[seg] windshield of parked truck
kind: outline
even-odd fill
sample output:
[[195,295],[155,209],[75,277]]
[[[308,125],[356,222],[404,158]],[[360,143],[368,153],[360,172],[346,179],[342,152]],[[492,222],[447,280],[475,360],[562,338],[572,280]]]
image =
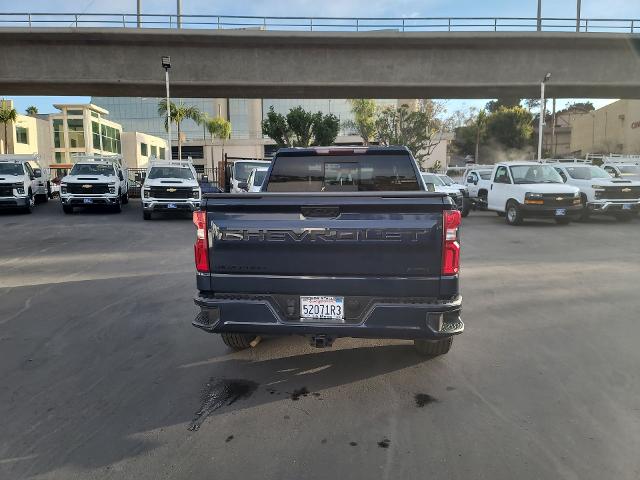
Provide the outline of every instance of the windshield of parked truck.
[[454,184],[453,180],[449,177],[445,175],[441,175],[437,177],[445,184],[445,185],[450,186]]
[[509,167],[515,184],[527,184],[550,183],[563,183],[562,179],[555,169],[548,165],[518,165]]
[[166,178],[172,178],[192,180],[194,177],[190,168],[182,167],[152,167],[149,173],[147,178],[151,179]]
[[21,163],[0,163],[0,175],[12,175],[16,176],[23,175],[24,173],[23,167]]
[[266,174],[268,170],[266,169],[256,169],[255,176],[254,174],[253,185],[255,186],[261,186],[265,178]]
[[571,178],[579,180],[604,179],[610,179],[611,177],[606,171],[599,167],[595,166],[577,166],[575,167],[566,167],[567,172]]
[[436,186],[446,186],[446,184],[442,178],[434,174],[424,173],[423,172],[422,177],[425,183],[429,184],[430,183]]
[[250,174],[253,169],[265,166],[265,162],[249,162],[243,161],[234,163],[234,168],[233,177],[236,181],[241,182],[246,182]]
[[268,180],[267,191],[274,192],[370,191],[421,191],[411,157],[407,155],[333,155],[329,156],[303,155],[300,156],[282,156],[276,158],[271,175]]
[[618,167],[622,174],[623,175],[640,175],[640,166],[634,165],[620,165]]
[[97,175],[114,176],[115,174],[114,167],[109,164],[75,164],[71,171],[69,175]]

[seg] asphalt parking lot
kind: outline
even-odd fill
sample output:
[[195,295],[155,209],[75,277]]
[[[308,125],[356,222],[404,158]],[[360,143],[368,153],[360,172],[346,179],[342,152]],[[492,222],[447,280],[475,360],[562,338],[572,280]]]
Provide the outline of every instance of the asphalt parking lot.
[[[195,282],[192,254],[194,228],[187,218],[164,218],[144,223],[139,202],[133,201],[120,213],[63,214],[57,201],[39,206],[32,215],[0,214],[0,479],[158,479],[436,478],[459,479],[640,479],[640,320],[640,218],[626,225],[602,218],[563,227],[542,221],[511,228],[493,213],[473,212],[463,223],[463,289],[466,332],[455,340],[452,351],[445,357],[424,361],[408,342],[339,339],[332,349],[316,350],[301,337],[266,339],[254,349],[234,354],[218,338],[193,328]],[[235,402],[218,397],[221,390],[238,388]]]

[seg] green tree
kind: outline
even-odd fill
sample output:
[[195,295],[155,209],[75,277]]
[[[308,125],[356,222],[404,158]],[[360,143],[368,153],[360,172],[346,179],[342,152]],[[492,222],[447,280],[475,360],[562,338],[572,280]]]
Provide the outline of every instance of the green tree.
[[231,122],[227,120],[220,117],[214,118],[206,118],[205,123],[206,128],[210,135],[213,142],[214,137],[222,141],[222,158],[224,158],[224,153],[225,141],[231,137],[232,130],[232,126]]
[[301,107],[295,107],[285,116],[277,112],[271,107],[262,123],[263,134],[274,140],[279,148],[288,146],[299,147],[308,147],[312,145],[332,145],[339,131],[340,123],[337,117],[332,114],[325,115],[320,112],[313,114],[306,111]]
[[485,111],[483,108],[478,114],[474,123],[475,133],[475,148],[474,159],[476,163],[479,163],[479,150],[481,141],[483,138],[486,130],[487,122],[487,116]]
[[376,136],[382,145],[402,145],[407,147],[412,153],[421,168],[426,157],[431,154],[436,145],[441,141],[444,124],[437,116],[443,109],[442,105],[426,99],[419,110],[412,110],[406,105],[397,108],[389,107],[383,109],[378,112],[376,120]]
[[[166,99],[162,99],[158,104],[158,114],[164,117],[165,123],[165,130],[167,130],[168,132],[169,120],[177,125],[178,145],[178,154],[180,161],[182,158],[182,149],[181,126],[182,122],[189,119],[200,125],[204,118],[203,114],[197,107],[183,104],[184,103],[176,104],[170,101],[168,107]],[[169,149],[171,149],[171,145],[169,145]]]
[[516,97],[505,97],[490,101],[486,104],[485,108],[488,112],[493,113],[497,112],[500,107],[512,107],[520,105],[520,99]]
[[375,124],[377,107],[375,101],[370,99],[351,99],[349,101],[354,120],[349,120],[346,124],[347,127],[356,130],[362,139],[364,145],[369,145],[375,134],[376,130]]
[[13,109],[9,102],[3,99],[0,103],[0,123],[2,123],[4,127],[4,149],[3,153],[8,153],[8,124],[16,121],[17,116],[17,112],[14,107]]
[[314,138],[313,145],[328,146],[334,143],[340,129],[340,121],[335,115],[331,114],[324,115],[320,112],[317,112],[314,116],[312,127],[312,133]]
[[38,109],[37,107],[32,105],[32,106],[27,107],[26,110],[27,115],[34,116],[37,114],[38,114]]
[[498,107],[498,110],[487,117],[486,122],[486,128],[487,136],[503,146],[508,148],[521,149],[527,145],[531,144],[533,133],[533,115],[526,109],[520,106],[506,107]]

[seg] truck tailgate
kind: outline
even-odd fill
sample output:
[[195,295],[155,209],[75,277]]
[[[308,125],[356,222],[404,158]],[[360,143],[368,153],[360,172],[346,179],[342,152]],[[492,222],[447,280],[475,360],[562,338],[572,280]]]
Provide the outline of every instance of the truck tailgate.
[[227,194],[209,195],[205,198],[209,236],[210,289],[217,293],[258,293],[376,295],[435,297],[439,295],[439,284],[442,259],[442,210],[452,208],[449,199],[442,194],[427,192],[395,193],[351,193],[277,193],[234,195]]

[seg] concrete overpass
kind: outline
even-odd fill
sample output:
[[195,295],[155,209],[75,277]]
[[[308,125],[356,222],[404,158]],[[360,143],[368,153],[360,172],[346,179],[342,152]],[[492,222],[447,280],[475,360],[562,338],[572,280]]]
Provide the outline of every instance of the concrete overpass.
[[640,35],[626,34],[523,32],[294,32],[268,31],[87,28],[0,28],[0,91],[7,95],[163,96],[165,92],[160,57],[169,54],[172,59],[171,82],[172,96],[193,97],[346,98],[491,98],[499,96],[534,97],[539,96],[539,83],[546,71],[554,74],[546,89],[548,97],[640,98]]

